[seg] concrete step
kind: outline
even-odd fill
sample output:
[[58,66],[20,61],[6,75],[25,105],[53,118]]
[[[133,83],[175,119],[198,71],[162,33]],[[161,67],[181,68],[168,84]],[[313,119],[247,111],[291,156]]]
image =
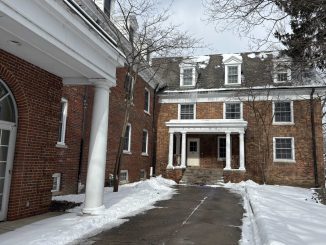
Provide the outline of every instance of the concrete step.
[[208,185],[212,185],[224,183],[223,180],[223,170],[221,169],[201,168],[195,168],[191,167],[186,169],[180,182],[182,184]]

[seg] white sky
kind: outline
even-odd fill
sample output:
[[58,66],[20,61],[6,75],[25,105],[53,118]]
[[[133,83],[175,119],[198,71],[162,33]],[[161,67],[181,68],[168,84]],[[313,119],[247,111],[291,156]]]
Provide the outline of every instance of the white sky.
[[[241,39],[238,34],[232,31],[216,32],[214,24],[205,22],[204,8],[201,0],[174,0],[173,4],[171,9],[173,14],[171,19],[174,24],[181,24],[181,28],[187,31],[192,34],[197,38],[201,38],[206,45],[208,45],[208,48],[200,49],[195,52],[196,55],[201,55],[221,53],[232,53],[250,51],[257,51],[250,48],[254,44],[249,40],[251,39],[243,37]],[[261,35],[265,32],[263,26],[262,28],[258,28],[255,34]]]

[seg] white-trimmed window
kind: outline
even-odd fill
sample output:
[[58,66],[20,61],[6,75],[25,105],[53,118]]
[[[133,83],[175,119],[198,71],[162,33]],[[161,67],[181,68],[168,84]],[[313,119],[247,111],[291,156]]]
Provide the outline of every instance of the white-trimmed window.
[[277,101],[273,102],[273,123],[276,124],[291,124],[294,122],[293,117],[293,101]]
[[61,100],[61,108],[59,122],[59,131],[58,140],[57,144],[60,145],[65,145],[66,126],[67,122],[68,104],[68,103],[67,99],[63,98]]
[[242,103],[240,102],[225,102],[224,105],[224,119],[242,119]]
[[178,108],[179,114],[178,112],[179,118],[179,119],[183,120],[188,119],[195,119],[196,117],[196,108],[195,104],[179,104]]
[[53,183],[51,192],[56,192],[60,191],[61,179],[61,173],[55,173],[52,175],[53,181]]
[[146,178],[146,171],[143,169],[141,169],[140,172],[140,180],[145,180]]
[[145,87],[144,98],[144,111],[149,114],[150,112],[150,91],[146,88]]
[[241,84],[241,64],[236,64],[232,65],[225,65],[225,84],[228,85]]
[[273,140],[273,148],[274,158],[274,162],[295,162],[295,157],[294,138],[292,137],[274,137]]
[[182,65],[180,68],[180,86],[188,87],[195,86],[196,80],[196,70],[195,66],[191,65],[192,66],[186,65]]
[[123,151],[125,153],[130,153],[131,151],[131,124],[128,123],[126,128],[124,140]]
[[290,62],[286,60],[282,60],[284,61],[277,61],[274,65],[274,75],[273,77],[274,83],[283,83],[291,81],[291,69],[289,68]]
[[142,155],[146,155],[147,157],[148,153],[148,132],[145,128],[143,131],[142,138]]
[[129,179],[128,181],[128,170],[121,170],[120,173],[119,177],[119,181],[121,184],[128,183]]
[[225,160],[226,158],[226,136],[218,136],[218,147],[217,152],[218,156],[218,160]]

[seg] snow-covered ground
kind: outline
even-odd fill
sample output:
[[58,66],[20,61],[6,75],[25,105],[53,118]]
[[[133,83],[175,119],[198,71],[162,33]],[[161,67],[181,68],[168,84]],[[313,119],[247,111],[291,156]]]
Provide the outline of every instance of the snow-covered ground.
[[[20,244],[29,245],[66,244],[90,236],[94,235],[102,231],[119,225],[127,221],[126,217],[129,217],[153,208],[153,204],[160,200],[166,200],[171,198],[175,191],[172,187],[176,182],[164,179],[162,177],[152,178],[152,179],[122,186],[119,187],[119,192],[113,193],[111,188],[105,188],[104,203],[106,208],[101,215],[93,216],[81,216],[81,210],[82,206],[69,210],[70,213],[36,222],[10,232],[0,235],[0,244],[5,245]],[[71,195],[55,197],[54,200],[64,200],[78,202],[83,202],[85,197],[83,193],[80,195]]]
[[241,244],[246,245],[264,244],[269,245],[309,245],[326,244],[326,206],[316,202],[314,190],[301,188],[284,186],[259,185],[251,181],[247,181],[236,184],[229,183],[224,186],[239,193],[243,196],[246,213],[243,222]]

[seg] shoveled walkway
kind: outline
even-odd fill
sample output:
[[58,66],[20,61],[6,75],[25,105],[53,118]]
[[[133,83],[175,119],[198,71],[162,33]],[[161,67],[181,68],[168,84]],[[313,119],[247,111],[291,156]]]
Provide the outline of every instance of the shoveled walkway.
[[119,244],[130,244],[145,245],[156,244],[160,245],[179,244],[197,244],[208,245],[212,244],[216,245],[237,244],[241,237],[241,229],[243,213],[243,209],[241,203],[241,197],[223,188],[214,188],[202,186],[177,186],[178,194],[174,196],[171,200],[163,201],[156,204],[157,208],[147,211],[146,213],[131,217],[129,221],[120,226],[104,232],[81,243],[82,244],[107,244],[112,245]]

